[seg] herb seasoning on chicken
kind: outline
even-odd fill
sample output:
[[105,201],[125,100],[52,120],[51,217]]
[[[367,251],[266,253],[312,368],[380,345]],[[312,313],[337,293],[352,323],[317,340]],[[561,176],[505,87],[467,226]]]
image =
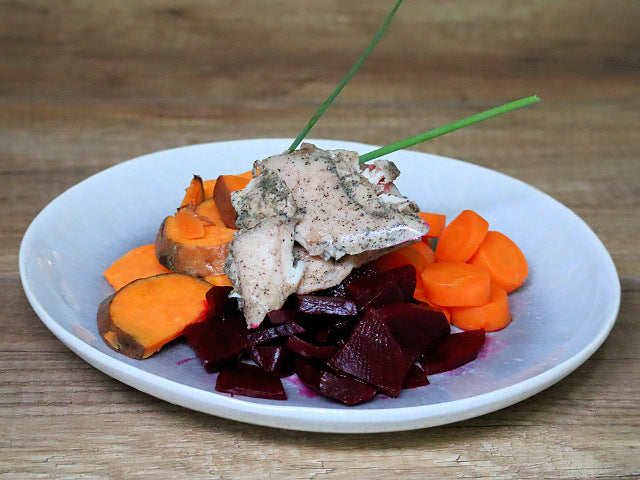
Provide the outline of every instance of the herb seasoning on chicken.
[[360,167],[357,153],[344,150],[323,150],[304,143],[299,150],[270,157],[255,164],[254,170],[260,173],[242,190],[233,193],[232,202],[238,214],[237,224],[240,228],[228,249],[228,256],[225,269],[234,286],[234,295],[240,297],[240,303],[249,327],[259,326],[268,311],[280,309],[291,293],[307,293],[339,284],[353,269],[393,249],[418,240],[427,233],[428,227],[418,214],[417,206],[399,194],[392,183],[399,171],[391,162],[381,161],[371,166]]

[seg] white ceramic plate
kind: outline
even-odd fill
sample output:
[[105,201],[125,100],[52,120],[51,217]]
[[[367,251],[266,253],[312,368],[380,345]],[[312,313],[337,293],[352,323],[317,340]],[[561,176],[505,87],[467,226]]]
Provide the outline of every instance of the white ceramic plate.
[[[214,391],[215,375],[206,374],[187,345],[177,342],[146,361],[131,360],[110,350],[99,337],[95,320],[98,303],[113,292],[101,274],[113,261],[135,246],[152,243],[162,218],[174,211],[194,173],[206,179],[225,173],[239,173],[250,169],[254,160],[285,151],[290,139],[256,139],[189,146],[143,156],[98,173],[60,195],[37,216],[25,234],[20,251],[20,272],[26,296],[42,321],[64,344],[93,366],[123,382],[159,398],[195,410],[240,421],[283,428],[327,432],[373,432],[405,430],[434,426],[474,417],[514,404],[554,384],[582,364],[603,342],[613,326],[619,309],[620,285],[612,260],[600,241],[582,220],[561,204],[536,189],[497,172],[452,159],[405,150],[388,156],[403,170],[398,183],[402,192],[419,203],[423,210],[445,213],[450,220],[463,209],[474,209],[490,222],[490,228],[507,234],[522,248],[530,264],[530,276],[525,286],[509,296],[515,321],[508,328],[488,335],[488,342],[479,359],[455,371],[430,377],[431,386],[403,391],[398,399],[381,396],[363,405],[350,408],[310,394],[294,382],[284,381],[289,401],[270,401],[222,394]],[[376,147],[343,141],[314,140],[321,148],[344,148],[366,153]]]

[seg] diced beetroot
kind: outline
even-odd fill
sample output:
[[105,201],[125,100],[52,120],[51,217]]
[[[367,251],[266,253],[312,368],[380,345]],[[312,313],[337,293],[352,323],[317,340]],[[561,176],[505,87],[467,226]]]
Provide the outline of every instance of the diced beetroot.
[[274,325],[262,325],[249,331],[247,341],[248,345],[257,345],[281,337],[287,337],[294,334],[305,332],[304,328],[295,322],[290,322]]
[[232,290],[232,287],[226,286],[214,286],[206,292],[206,299],[208,306],[207,316],[210,320],[217,321],[221,319],[224,311],[229,301],[229,295]]
[[417,279],[415,266],[411,265],[404,265],[384,272],[399,286],[403,293],[405,302],[411,302],[415,291]]
[[309,362],[302,359],[296,359],[296,371],[300,379],[312,389],[324,396],[337,400],[347,405],[353,405],[367,401],[374,397],[378,393],[376,389],[360,381],[346,375],[323,369]]
[[485,342],[485,334],[484,330],[474,330],[449,335],[446,339],[429,351],[421,358],[419,362],[424,368],[427,374],[430,375],[452,370],[472,361],[477,357]]
[[279,400],[286,400],[287,396],[285,392],[280,378],[273,376],[256,366],[245,363],[239,362],[234,365],[224,369],[218,374],[215,389],[220,392],[257,398],[261,398]]
[[299,314],[296,310],[284,309],[276,310],[267,313],[267,316],[271,324],[275,325],[279,324],[288,323],[292,322],[297,323]]
[[294,365],[293,363],[294,357],[293,353],[281,346],[265,345],[257,345],[249,348],[248,351],[253,361],[263,370],[279,377],[283,377],[291,375],[294,371]]
[[370,308],[354,329],[348,340],[336,354],[327,361],[328,365],[339,372],[346,373],[371,385],[390,396],[395,397],[399,395],[402,388],[403,379],[409,367],[406,362],[404,353],[394,338],[388,326]]
[[315,295],[298,295],[298,307],[299,311],[307,314],[318,315],[338,315],[342,316],[349,315],[356,315],[358,312],[356,306],[351,300],[335,297]]
[[303,357],[308,358],[325,360],[329,358],[336,352],[337,348],[333,345],[317,346],[307,342],[295,335],[291,335],[288,339],[284,346],[289,350]]
[[379,271],[367,265],[355,269],[338,285],[322,292],[328,296],[331,296],[343,298],[347,297],[345,290],[345,286],[354,281],[376,275]]
[[215,321],[210,319],[190,325],[184,330],[184,336],[196,353],[207,372],[211,373],[219,370],[223,366],[238,360],[247,346],[247,335],[248,331],[244,317],[237,311],[227,309],[220,320]]
[[361,312],[367,308],[378,308],[390,303],[396,303],[404,300],[403,292],[397,284],[389,278],[383,277],[376,281],[372,281],[379,277],[377,276],[364,279],[360,281],[356,281],[344,287],[349,299],[350,297],[359,308]]
[[400,302],[377,309],[375,314],[385,322],[405,355],[409,366],[413,364],[429,347],[443,340],[450,332],[450,326],[444,314],[430,309],[423,308],[415,304]]
[[385,305],[402,301],[412,301],[416,285],[416,273],[415,268],[411,265],[405,265],[391,270],[379,272],[354,280],[344,286],[347,297],[353,299],[361,311],[367,308],[379,308]]
[[429,381],[427,377],[427,374],[423,366],[418,363],[411,366],[405,377],[403,381],[403,389],[414,388],[429,385]]

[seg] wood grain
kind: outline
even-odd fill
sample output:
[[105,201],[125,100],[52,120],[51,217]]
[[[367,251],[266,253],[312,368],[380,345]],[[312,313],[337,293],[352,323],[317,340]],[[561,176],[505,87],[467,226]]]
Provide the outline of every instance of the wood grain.
[[385,144],[534,92],[543,98],[540,104],[414,148],[458,158],[509,174],[553,196],[583,218],[607,247],[616,265],[623,290],[620,314],[611,336],[592,358],[564,380],[526,401],[482,417],[442,427],[381,435],[327,435],[285,431],[243,424],[187,411],[134,390],[91,368],[60,343],[40,322],[21,291],[17,259],[21,237],[37,213],[61,192],[94,173],[140,154],[194,143],[257,137],[294,137],[363,50],[393,2],[387,1],[290,0],[267,2],[217,0],[72,2],[0,0],[0,223],[0,478],[112,479],[127,478],[353,478],[640,478],[640,365],[638,320],[640,312],[640,3],[634,0],[584,1],[446,0],[434,2],[406,0],[384,39],[309,136]]

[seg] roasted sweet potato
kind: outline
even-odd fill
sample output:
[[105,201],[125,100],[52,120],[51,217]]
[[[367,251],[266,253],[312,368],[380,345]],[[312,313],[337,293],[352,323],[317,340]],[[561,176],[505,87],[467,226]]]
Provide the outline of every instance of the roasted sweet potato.
[[245,173],[241,175],[220,175],[216,181],[213,193],[213,198],[218,208],[222,219],[227,227],[237,229],[236,222],[237,214],[231,202],[231,193],[235,191],[243,189],[247,185],[250,180]]
[[203,236],[199,238],[189,238],[180,229],[179,224],[174,216],[169,216],[163,221],[155,241],[155,253],[159,262],[171,271],[195,276],[204,277],[224,274],[224,265],[227,254],[227,245],[233,238],[235,230],[214,225],[203,225]]
[[136,247],[127,253],[114,262],[111,266],[104,271],[104,276],[114,289],[118,290],[127,284],[135,280],[164,273],[169,273],[168,269],[159,263],[155,255],[155,249],[153,244]]
[[168,273],[133,281],[107,298],[100,304],[97,315],[97,323],[100,334],[110,348],[131,358],[138,359],[146,358],[161,349],[164,345],[180,336],[187,326],[203,319],[207,310],[206,293],[212,287],[209,283],[201,279],[177,273]]
[[195,174],[186,190],[185,195],[181,203],[180,208],[194,208],[205,200],[205,192],[204,183],[201,177]]

